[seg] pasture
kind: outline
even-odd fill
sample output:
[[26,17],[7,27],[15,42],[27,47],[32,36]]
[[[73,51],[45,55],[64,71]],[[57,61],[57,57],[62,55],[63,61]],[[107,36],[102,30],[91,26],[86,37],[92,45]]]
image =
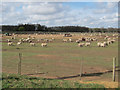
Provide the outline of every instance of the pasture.
[[[48,39],[54,38],[56,39],[51,42],[48,42],[48,46],[46,47],[41,47],[41,43],[43,42],[36,42],[36,46],[30,46],[30,44],[28,43],[23,43],[20,45],[16,45],[17,41],[21,38],[26,38],[29,36],[21,34],[17,36],[15,40],[11,40],[13,41],[15,45],[13,46],[8,46],[7,42],[8,41],[6,40],[11,38],[11,36],[3,36],[2,39],[2,72],[7,73],[15,73],[16,75],[18,68],[17,70],[19,59],[18,54],[21,53],[22,53],[22,75],[28,75],[38,77],[51,78],[66,79],[78,80],[80,79],[79,75],[80,71],[81,59],[83,64],[83,69],[82,71],[84,75],[83,74],[82,80],[89,81],[112,81],[112,73],[101,73],[99,72],[104,72],[108,70],[112,70],[112,61],[113,57],[116,57],[118,61],[118,42],[116,38],[116,41],[113,43],[106,47],[99,47],[97,46],[97,42],[102,41],[104,41],[105,34],[104,34],[100,37],[101,36],[97,35],[90,36],[90,34],[87,34],[83,36],[79,33],[74,33],[72,37],[63,37],[63,35],[51,35],[47,34],[45,35],[37,35],[31,34],[32,37],[35,37],[35,39],[47,38]],[[78,47],[78,43],[75,42],[75,40],[81,37],[95,37],[99,39],[97,41],[93,41],[91,42],[91,46],[85,47]],[[61,40],[70,38],[74,41],[72,42],[64,42]],[[108,34],[108,36],[112,38],[113,37],[112,34]],[[118,77],[117,75],[116,73],[116,77]]]

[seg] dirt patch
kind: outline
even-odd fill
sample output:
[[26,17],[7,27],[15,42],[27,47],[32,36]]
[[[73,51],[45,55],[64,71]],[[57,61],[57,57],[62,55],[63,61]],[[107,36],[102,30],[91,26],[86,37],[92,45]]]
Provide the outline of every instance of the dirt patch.
[[97,84],[101,84],[105,86],[105,88],[118,88],[118,82],[111,82],[105,81],[93,82],[94,81],[90,82],[87,82],[79,81],[80,83],[87,84],[92,83]]
[[55,59],[53,60],[61,58],[59,57],[61,56],[53,55],[48,55],[44,54],[42,55],[35,55],[38,57],[42,58],[46,58],[49,59],[47,58],[51,59]]

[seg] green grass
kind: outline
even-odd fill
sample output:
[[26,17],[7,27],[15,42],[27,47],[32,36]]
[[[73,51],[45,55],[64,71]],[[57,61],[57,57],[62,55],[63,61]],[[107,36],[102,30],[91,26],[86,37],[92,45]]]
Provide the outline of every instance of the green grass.
[[[28,43],[25,43],[19,46],[20,49],[15,49],[19,47],[17,46],[8,46],[7,43],[2,43],[2,60],[3,72],[8,73],[17,73],[17,65],[19,61],[18,54],[20,51],[22,54],[22,74],[33,74],[36,72],[34,71],[43,72],[49,72],[45,75],[48,76],[54,76],[52,77],[60,76],[58,77],[64,76],[75,75],[79,73],[80,72],[80,68],[81,60],[83,60],[83,71],[88,73],[95,72],[103,71],[107,69],[112,69],[112,58],[114,57],[118,57],[118,42],[116,42],[105,48],[99,47],[96,46],[97,42],[92,42],[92,46],[90,47],[82,47],[82,48],[77,46],[77,43],[74,42],[70,43],[64,43],[63,44],[62,39],[57,39],[51,43],[48,43],[48,47],[46,48],[41,47],[40,43],[35,47],[30,47]],[[107,76],[103,78],[109,78]],[[92,68],[94,69],[89,69]]]
[[3,73],[2,82],[2,88],[104,88],[104,86],[102,85],[90,83],[91,84],[84,84],[72,81],[61,80],[55,79],[49,79],[39,78],[33,77],[22,75],[11,74],[7,74]]

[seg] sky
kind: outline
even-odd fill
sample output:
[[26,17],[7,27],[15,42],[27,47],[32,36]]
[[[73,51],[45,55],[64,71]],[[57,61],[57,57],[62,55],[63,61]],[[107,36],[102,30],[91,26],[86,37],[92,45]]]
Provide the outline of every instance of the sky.
[[49,27],[54,26],[85,26],[93,28],[98,27],[96,28],[103,27],[113,27],[117,28],[118,26],[118,3],[116,2],[2,2],[1,4],[2,8],[1,13],[2,11],[2,19],[0,19],[0,24],[11,25],[16,25],[21,23],[26,24],[24,23],[38,24],[45,25]]

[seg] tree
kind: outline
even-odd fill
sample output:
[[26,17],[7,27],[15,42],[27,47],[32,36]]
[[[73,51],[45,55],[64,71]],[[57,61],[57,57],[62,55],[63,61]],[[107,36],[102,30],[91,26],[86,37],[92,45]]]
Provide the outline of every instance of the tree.
[[18,31],[24,31],[25,29],[25,28],[21,26],[21,27],[18,28]]

